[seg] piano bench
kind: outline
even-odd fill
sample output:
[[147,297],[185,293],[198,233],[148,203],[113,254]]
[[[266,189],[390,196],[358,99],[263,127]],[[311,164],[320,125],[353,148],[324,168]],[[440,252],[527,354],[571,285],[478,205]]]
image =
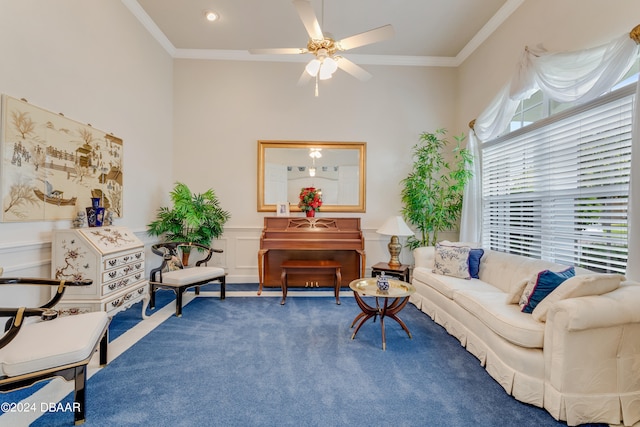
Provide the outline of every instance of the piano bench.
[[281,274],[282,300],[280,304],[284,305],[286,300],[288,284],[287,275],[289,271],[307,271],[332,269],[334,272],[334,292],[336,300],[336,304],[340,305],[339,294],[341,286],[341,264],[338,262],[330,260],[286,260],[281,265],[282,272]]

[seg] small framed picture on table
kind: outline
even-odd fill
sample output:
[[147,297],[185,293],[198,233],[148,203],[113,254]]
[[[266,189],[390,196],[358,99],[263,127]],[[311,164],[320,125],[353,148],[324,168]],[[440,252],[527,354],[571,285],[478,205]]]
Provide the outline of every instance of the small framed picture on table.
[[290,212],[289,203],[277,203],[276,206],[276,214],[278,217],[289,216]]

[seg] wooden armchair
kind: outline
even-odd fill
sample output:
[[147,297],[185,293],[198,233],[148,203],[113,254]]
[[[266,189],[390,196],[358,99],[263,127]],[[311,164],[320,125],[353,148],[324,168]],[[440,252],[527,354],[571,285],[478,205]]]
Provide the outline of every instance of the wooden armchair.
[[[225,299],[226,277],[225,269],[218,267],[212,267],[206,266],[214,253],[222,253],[222,250],[191,242],[166,242],[151,246],[153,253],[162,257],[162,265],[150,271],[150,308],[155,308],[155,293],[157,289],[169,289],[174,291],[176,295],[176,317],[182,317],[182,298],[184,291],[191,287],[195,287],[195,294],[199,296],[200,286],[216,281],[220,281],[220,299]],[[206,251],[206,256],[197,262],[193,268],[184,268],[178,253],[186,248]]]
[[[4,334],[0,339],[0,392],[4,393],[33,385],[37,382],[60,376],[68,381],[74,380],[74,419],[76,426],[85,422],[85,392],[87,375],[86,368],[96,349],[100,345],[99,362],[104,366],[107,362],[107,333],[110,320],[105,312],[94,312],[62,317],[58,317],[58,312],[52,309],[62,297],[67,286],[89,286],[91,281],[68,282],[55,280],[27,278],[0,278],[0,285],[57,286],[57,291],[51,300],[42,306],[36,308],[18,307],[0,307],[0,317],[8,317]],[[41,321],[34,321],[37,316]]]

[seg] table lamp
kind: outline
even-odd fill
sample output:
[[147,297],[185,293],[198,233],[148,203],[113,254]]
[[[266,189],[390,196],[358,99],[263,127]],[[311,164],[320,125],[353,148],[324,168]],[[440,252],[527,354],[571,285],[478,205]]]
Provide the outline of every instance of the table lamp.
[[399,267],[401,264],[399,260],[399,256],[402,246],[399,242],[398,236],[411,236],[415,234],[407,225],[404,221],[401,216],[394,216],[387,219],[387,220],[376,232],[379,234],[392,236],[391,237],[388,248],[391,257],[388,263],[390,267]]

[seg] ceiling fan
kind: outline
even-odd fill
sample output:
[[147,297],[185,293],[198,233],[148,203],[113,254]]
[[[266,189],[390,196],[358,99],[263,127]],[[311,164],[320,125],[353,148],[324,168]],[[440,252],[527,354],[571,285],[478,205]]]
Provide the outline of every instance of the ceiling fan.
[[302,54],[311,53],[314,57],[306,66],[298,84],[304,84],[311,78],[315,78],[316,82],[315,95],[318,96],[318,80],[325,80],[331,78],[334,72],[339,68],[364,82],[373,76],[365,70],[337,53],[385,40],[393,37],[395,31],[391,25],[386,25],[336,41],[323,33],[311,4],[308,0],[293,0],[292,2],[297,11],[310,38],[305,48],[250,49],[250,54]]

